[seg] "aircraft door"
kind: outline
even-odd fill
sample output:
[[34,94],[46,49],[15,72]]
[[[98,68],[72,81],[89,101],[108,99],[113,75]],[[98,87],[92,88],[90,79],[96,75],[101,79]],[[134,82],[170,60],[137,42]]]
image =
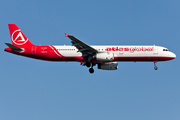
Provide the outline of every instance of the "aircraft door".
[[154,46],[154,49],[153,54],[156,55],[158,54],[158,47]]

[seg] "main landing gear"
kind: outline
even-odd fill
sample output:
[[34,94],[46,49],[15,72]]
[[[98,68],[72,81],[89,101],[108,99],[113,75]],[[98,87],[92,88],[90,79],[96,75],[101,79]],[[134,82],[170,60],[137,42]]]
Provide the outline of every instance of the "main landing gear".
[[97,65],[89,62],[86,62],[85,65],[89,68],[91,65],[91,69],[90,67],[89,71],[91,74],[95,72],[94,71],[93,66]]
[[158,68],[156,65],[156,61],[154,61],[154,69],[157,70]]
[[94,73],[94,69],[92,68],[90,68],[89,71],[91,74]]

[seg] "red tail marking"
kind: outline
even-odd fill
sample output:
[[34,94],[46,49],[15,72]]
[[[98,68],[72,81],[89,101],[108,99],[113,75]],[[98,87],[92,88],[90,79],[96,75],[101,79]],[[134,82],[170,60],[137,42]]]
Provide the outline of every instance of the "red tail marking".
[[12,42],[12,44],[16,46],[21,48],[24,47],[29,47],[34,46],[23,33],[16,25],[17,24],[8,24],[11,38]]

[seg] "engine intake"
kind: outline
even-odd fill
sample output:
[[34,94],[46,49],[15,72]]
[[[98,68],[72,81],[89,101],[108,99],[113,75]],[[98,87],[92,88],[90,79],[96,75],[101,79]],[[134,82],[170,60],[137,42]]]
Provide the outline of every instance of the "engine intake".
[[98,69],[107,70],[117,70],[118,66],[118,63],[116,62],[111,62],[109,63],[102,63],[98,64]]

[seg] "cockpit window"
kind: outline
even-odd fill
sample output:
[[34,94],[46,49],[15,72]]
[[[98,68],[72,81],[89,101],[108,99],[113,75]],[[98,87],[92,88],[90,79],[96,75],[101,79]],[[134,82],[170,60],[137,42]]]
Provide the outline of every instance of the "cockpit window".
[[167,49],[163,49],[163,51],[170,51]]

